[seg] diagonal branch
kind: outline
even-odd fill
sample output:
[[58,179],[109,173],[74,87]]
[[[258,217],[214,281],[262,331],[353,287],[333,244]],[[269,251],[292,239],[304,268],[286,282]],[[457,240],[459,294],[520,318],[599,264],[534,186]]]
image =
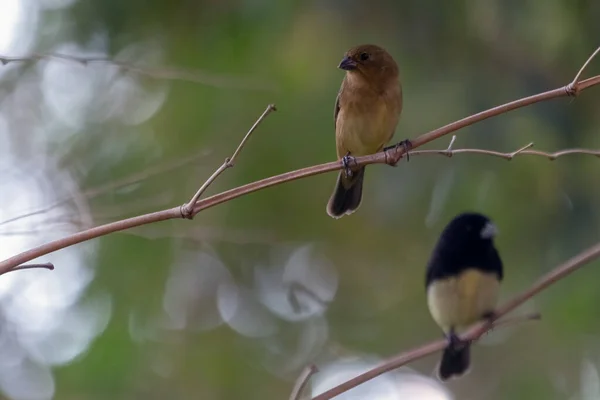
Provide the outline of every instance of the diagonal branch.
[[181,206],[181,214],[183,218],[192,219],[196,213],[193,213],[193,207],[197,202],[201,196],[206,190],[225,170],[234,166],[237,157],[242,150],[251,135],[260,124],[271,112],[276,111],[276,108],[274,104],[269,104],[262,114],[252,126],[246,134],[231,157],[226,158],[222,165],[217,169],[199,189],[188,203]]
[[[0,262],[0,275],[21,264],[38,257],[81,242],[111,233],[151,223],[183,217],[179,206],[122,220],[88,229],[54,241],[36,247]],[[600,75],[582,81],[542,93],[514,101],[473,115],[421,135],[415,139],[411,141],[413,149],[460,129],[500,114],[536,103],[556,98],[568,96],[574,96],[586,89],[600,84]],[[238,197],[286,182],[341,169],[343,164],[338,160],[333,162],[312,166],[263,179],[231,189],[196,202],[193,208],[193,216],[201,211]],[[404,146],[399,146],[394,150],[355,158],[357,165],[380,164],[388,163],[393,165],[398,162],[405,152]],[[569,86],[575,87],[570,91]]]
[[[494,322],[490,329],[515,325],[525,322],[540,320],[542,315],[539,313],[532,313],[524,315],[501,319]],[[312,364],[306,367],[298,379],[292,391],[292,394],[296,393],[297,397],[299,394],[298,386],[303,383],[303,387],[307,384],[309,380],[318,370],[315,365]],[[345,387],[343,391],[337,392],[330,397],[323,397],[326,398],[330,398],[338,395],[350,389]],[[325,392],[311,400],[316,400],[329,392]],[[400,367],[403,365],[398,365],[391,369],[395,369]],[[309,375],[306,371],[312,371]],[[294,399],[296,397],[290,397],[290,400]],[[373,379],[376,375],[369,379]],[[358,386],[359,384],[352,387]],[[383,372],[388,372],[388,370]],[[367,382],[365,381],[360,383]],[[337,387],[343,386],[341,385]]]
[[[471,341],[476,340],[494,327],[494,322],[507,314],[553,284],[592,261],[600,257],[600,242],[565,262],[541,278],[526,291],[510,300],[497,309],[494,314],[494,320],[482,322],[475,325],[465,334],[461,335],[461,339]],[[397,355],[384,363],[337,386],[313,398],[312,400],[328,400],[355,387],[387,372],[394,370],[411,362],[442,350],[447,346],[447,342],[443,340],[438,340]]]

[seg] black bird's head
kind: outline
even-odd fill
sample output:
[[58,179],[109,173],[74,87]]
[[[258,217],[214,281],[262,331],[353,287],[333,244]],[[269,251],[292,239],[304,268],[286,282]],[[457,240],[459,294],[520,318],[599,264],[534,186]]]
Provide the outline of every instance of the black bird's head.
[[475,213],[462,213],[455,217],[446,227],[442,233],[440,238],[440,242],[444,242],[444,245],[466,250],[469,249],[474,250],[478,248],[488,248],[493,246],[493,240],[498,232],[496,227],[489,218],[481,214]]
[[428,265],[427,284],[433,279],[456,275],[466,268],[475,268],[485,271],[498,273],[498,278],[502,280],[503,272],[502,262],[494,245],[494,238],[498,230],[489,218],[481,214],[469,212],[460,214],[450,221],[441,234]]

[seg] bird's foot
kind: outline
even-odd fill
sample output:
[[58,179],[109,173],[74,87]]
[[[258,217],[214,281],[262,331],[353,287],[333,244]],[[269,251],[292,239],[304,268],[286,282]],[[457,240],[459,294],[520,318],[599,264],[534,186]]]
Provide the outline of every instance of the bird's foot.
[[496,315],[495,311],[490,311],[483,314],[482,317],[484,319],[491,323],[492,322],[496,319],[497,319],[497,315]]
[[409,161],[410,153],[409,153],[412,148],[412,142],[408,139],[404,139],[406,140],[403,140],[397,144],[397,147],[401,147],[400,146],[404,147],[405,152],[406,156],[407,162]]
[[[399,161],[403,156],[397,157],[396,155],[397,151],[400,147],[404,147],[404,153],[406,156],[407,161],[409,161],[409,152],[412,148],[412,142],[408,139],[406,139],[401,141],[394,145],[386,147],[382,150],[386,153],[386,162],[392,166],[396,166]],[[388,157],[387,151],[394,150],[394,154]]]
[[494,322],[498,317],[495,311],[491,311],[487,312],[482,315],[482,319],[486,321],[490,326],[490,329],[487,331],[490,332],[492,331],[494,326],[493,324]]
[[348,153],[342,158],[342,164],[347,178],[351,178],[353,176],[353,172],[351,168],[352,164],[356,165],[356,159]]

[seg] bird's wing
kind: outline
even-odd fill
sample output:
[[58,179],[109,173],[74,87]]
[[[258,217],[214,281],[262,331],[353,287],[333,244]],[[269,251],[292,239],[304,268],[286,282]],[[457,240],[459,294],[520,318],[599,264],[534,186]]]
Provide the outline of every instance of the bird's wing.
[[337,126],[337,118],[341,107],[340,106],[340,100],[345,84],[346,80],[344,77],[344,80],[343,80],[337,96],[336,99],[334,111],[334,128],[338,127]]
[[337,117],[339,113],[340,109],[340,103],[339,99],[340,99],[341,90],[340,89],[336,98],[334,113],[334,129],[337,125]]

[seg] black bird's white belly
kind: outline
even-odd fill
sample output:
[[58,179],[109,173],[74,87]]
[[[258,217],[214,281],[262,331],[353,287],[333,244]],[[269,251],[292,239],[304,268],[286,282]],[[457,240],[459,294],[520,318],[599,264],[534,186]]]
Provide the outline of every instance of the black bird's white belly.
[[500,284],[496,273],[486,273],[470,267],[457,276],[436,280],[430,283],[427,289],[428,306],[435,321],[447,334],[452,327],[458,332],[467,328],[486,314],[494,310],[497,302]]

